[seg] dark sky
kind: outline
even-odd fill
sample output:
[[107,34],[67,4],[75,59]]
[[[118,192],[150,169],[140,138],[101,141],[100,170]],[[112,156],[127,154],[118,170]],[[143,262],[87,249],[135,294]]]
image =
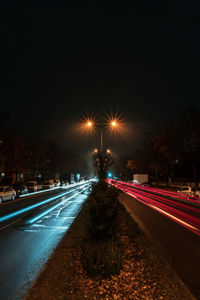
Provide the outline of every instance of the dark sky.
[[200,63],[199,20],[200,4],[186,1],[126,1],[114,2],[108,6],[108,1],[86,1],[78,2],[73,0],[71,5],[65,6],[69,1],[60,2],[28,1],[8,1],[0,6],[1,58],[1,111],[11,113],[5,125],[16,129],[28,140],[43,138],[51,138],[72,149],[82,149],[86,151],[96,145],[95,140],[91,141],[85,135],[71,129],[79,122],[82,115],[96,114],[100,112],[103,116],[110,112],[121,114],[128,124],[130,134],[108,140],[107,143],[121,153],[130,153],[141,140],[147,131],[160,126],[176,117],[181,110],[191,102],[199,109],[200,105],[199,76]]

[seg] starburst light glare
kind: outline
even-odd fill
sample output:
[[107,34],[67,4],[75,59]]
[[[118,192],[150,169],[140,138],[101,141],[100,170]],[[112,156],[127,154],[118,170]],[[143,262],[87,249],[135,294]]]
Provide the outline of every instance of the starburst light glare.
[[117,123],[114,119],[111,123],[112,127],[116,127],[117,125]]
[[90,121],[88,121],[87,124],[88,127],[92,127],[93,125],[94,124]]

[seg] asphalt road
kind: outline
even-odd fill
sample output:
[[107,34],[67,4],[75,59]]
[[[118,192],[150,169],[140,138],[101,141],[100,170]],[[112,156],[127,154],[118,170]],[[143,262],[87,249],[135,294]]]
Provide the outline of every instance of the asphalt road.
[[200,235],[196,234],[155,210],[134,198],[129,195],[123,193],[121,196],[121,200],[126,208],[144,231],[157,242],[166,259],[191,292],[197,299],[200,299]]
[[[37,276],[59,242],[70,226],[83,203],[86,199],[88,194],[88,189],[82,190],[84,189],[79,187],[74,191],[66,195],[56,202],[56,205],[47,208],[48,212],[43,209],[42,214],[40,210],[32,216],[26,216],[23,220],[8,228],[0,231],[0,300],[14,299],[17,300],[22,299],[29,287]],[[43,200],[48,198],[50,194],[41,196]],[[32,223],[33,217],[38,218]],[[30,201],[33,203],[34,199]]]

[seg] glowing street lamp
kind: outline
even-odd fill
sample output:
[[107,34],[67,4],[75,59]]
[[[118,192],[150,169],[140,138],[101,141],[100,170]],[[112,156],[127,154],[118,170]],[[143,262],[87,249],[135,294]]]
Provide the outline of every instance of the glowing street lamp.
[[[103,124],[97,124],[99,125],[94,124],[94,122],[90,120],[87,120],[86,125],[86,127],[90,128],[94,127],[100,129],[100,148],[102,152],[103,150],[103,128],[106,127],[114,128],[118,126],[118,124],[117,120],[113,119],[110,119],[106,126]],[[93,150],[96,152],[94,153],[97,153],[97,151],[94,150],[96,150],[98,149]],[[112,152],[108,152],[108,151],[106,152],[110,154]]]
[[117,125],[117,123],[114,119],[111,123],[112,128],[113,127],[116,127]]
[[90,121],[88,121],[87,124],[88,127],[92,127],[93,125],[94,124]]

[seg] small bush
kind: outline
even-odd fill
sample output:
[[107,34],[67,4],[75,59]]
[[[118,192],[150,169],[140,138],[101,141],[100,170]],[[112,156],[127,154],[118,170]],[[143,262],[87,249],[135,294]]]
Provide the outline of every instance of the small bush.
[[111,240],[94,242],[88,242],[88,240],[85,240],[82,247],[82,264],[84,269],[88,275],[93,276],[99,276],[104,278],[113,275],[119,274],[122,267],[122,256],[120,247],[119,243],[116,242]]
[[86,229],[86,234],[91,241],[106,240],[112,239],[117,240],[119,236],[119,231],[120,231],[117,220],[118,210],[117,211],[118,203],[117,197],[119,192],[113,187],[109,187],[101,182],[95,186],[94,186],[93,190],[87,202],[86,203],[87,207],[86,226],[85,231]]
[[95,184],[89,198],[85,204],[86,208],[85,221],[85,238],[82,247],[82,263],[86,271],[91,275],[109,276],[118,273],[122,266],[122,258],[120,246],[120,228],[118,224],[118,202],[117,198],[118,194],[118,190],[108,185],[103,181],[98,182],[100,183]]

